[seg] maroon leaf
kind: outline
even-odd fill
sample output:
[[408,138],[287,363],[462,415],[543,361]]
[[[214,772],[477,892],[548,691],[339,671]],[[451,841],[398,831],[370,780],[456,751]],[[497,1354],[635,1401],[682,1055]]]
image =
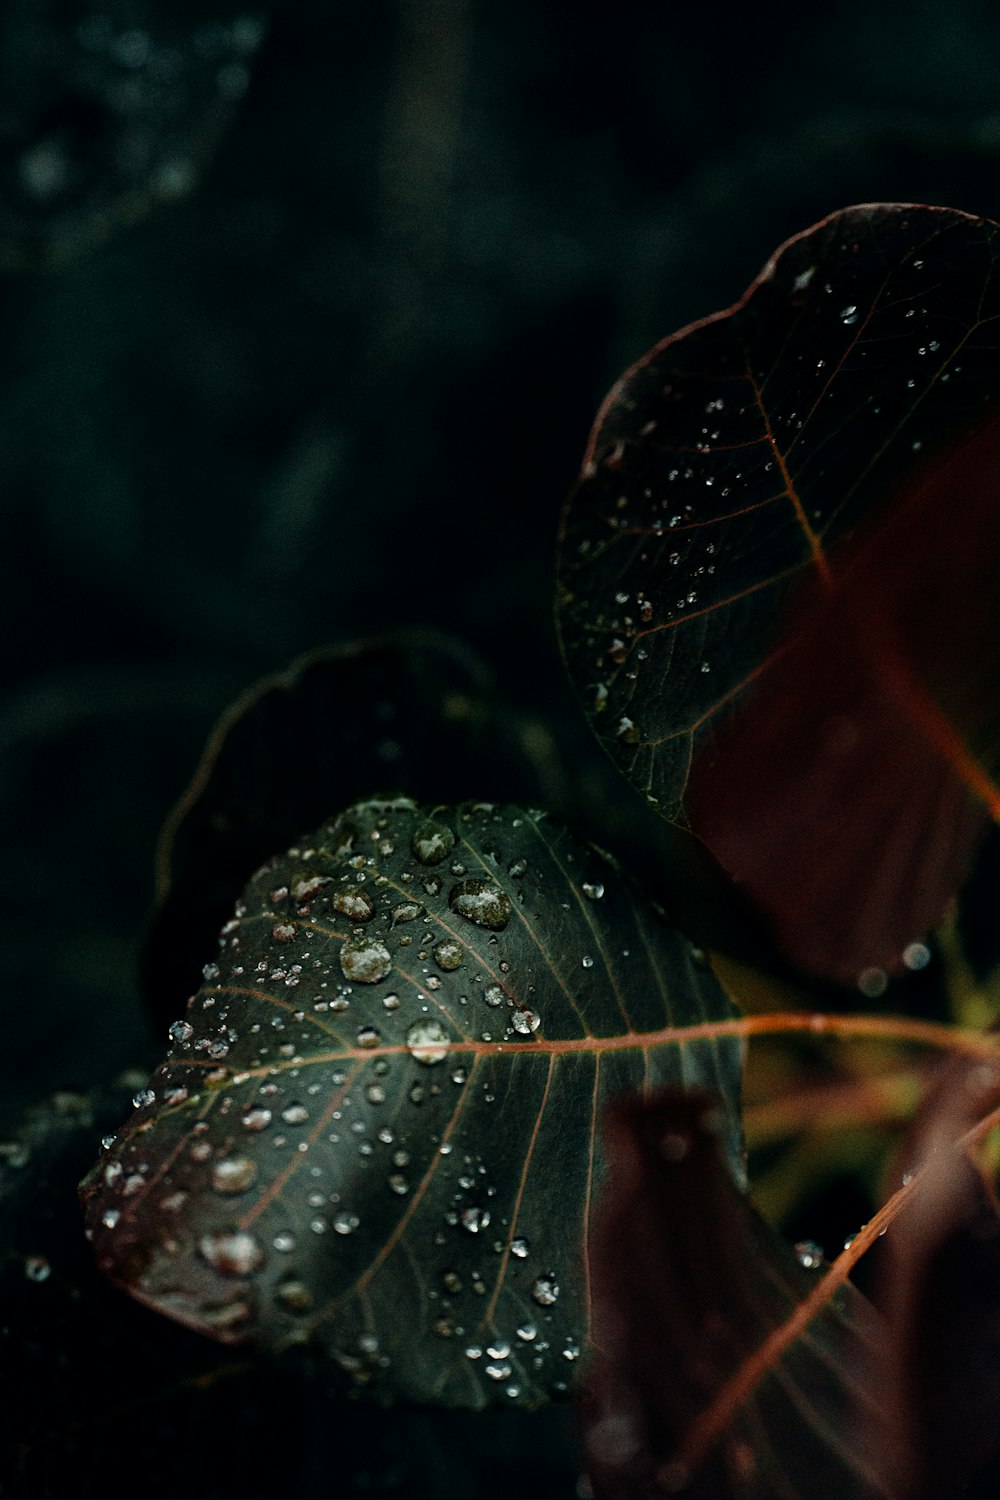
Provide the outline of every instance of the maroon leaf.
[[909,1204],[886,1231],[874,1296],[890,1330],[870,1377],[884,1393],[884,1420],[877,1434],[868,1434],[871,1457],[893,1492],[914,1500],[961,1494],[1000,1448],[1000,1216],[994,1185],[968,1155],[970,1140],[984,1133],[980,1121],[993,1118],[1000,1088],[1000,1073],[994,1065],[946,1066],[903,1156],[908,1177],[919,1164],[923,1168]]
[[795,962],[841,981],[870,966],[897,967],[903,950],[937,920],[966,870],[987,817],[1000,806],[992,775],[997,752],[1000,516],[996,477],[1000,447],[990,405],[1000,393],[995,327],[1000,310],[998,226],[951,210],[874,204],[837,214],[784,245],[737,305],[664,341],[622,378],[599,413],[582,479],[566,510],[560,556],[562,642],[568,667],[598,734],[630,779],[669,817],[690,822],[766,911]]
[[677,1492],[692,1500],[849,1500],[888,1494],[849,1428],[860,1395],[856,1373],[873,1358],[879,1333],[875,1312],[849,1283],[841,1286],[792,1340],[776,1348],[755,1375],[740,1382],[773,1335],[788,1326],[816,1285],[816,1272],[805,1270],[740,1196],[722,1163],[715,1101],[667,1091],[650,1101],[625,1101],[610,1111],[604,1130],[609,1179],[592,1240],[595,1356],[587,1374],[585,1453],[597,1500],[647,1500]]
[[306,1342],[377,1394],[453,1406],[536,1405],[567,1390],[590,1329],[585,1247],[602,1160],[595,1132],[598,1113],[613,1096],[667,1083],[714,1087],[725,1100],[725,1150],[734,1175],[743,1173],[738,1100],[742,1055],[732,1004],[704,961],[612,862],[542,814],[485,804],[428,809],[397,799],[357,806],[258,872],[226,927],[205,984],[170,1030],[170,1054],[135,1100],[136,1112],[83,1185],[87,1222],[101,1268],[143,1302],[218,1339],[277,1349]]

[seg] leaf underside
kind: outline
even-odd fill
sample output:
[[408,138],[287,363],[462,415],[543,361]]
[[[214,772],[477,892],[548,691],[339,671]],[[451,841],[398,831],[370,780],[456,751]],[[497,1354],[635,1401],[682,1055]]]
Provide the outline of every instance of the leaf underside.
[[[691,1500],[870,1500],[887,1494],[858,1440],[858,1405],[876,1426],[879,1417],[860,1375],[875,1360],[880,1323],[873,1309],[848,1282],[747,1390],[724,1399],[729,1383],[812,1290],[818,1272],[805,1270],[734,1188],[721,1164],[714,1100],[668,1091],[648,1101],[625,1101],[614,1107],[605,1126],[609,1175],[592,1242],[595,1345],[584,1409],[586,1454],[596,1500],[648,1500],[676,1492]],[[723,1405],[717,1432],[705,1443],[692,1442],[699,1418],[721,1398]]]
[[171,1032],[173,1044],[133,1116],[83,1184],[87,1223],[101,1267],[142,1301],[217,1338],[277,1348],[304,1342],[331,1356],[353,1381],[380,1396],[471,1407],[538,1403],[566,1392],[589,1337],[587,1252],[594,1193],[603,1168],[595,1124],[608,1099],[663,1084],[712,1087],[725,1099],[724,1145],[733,1176],[743,1175],[738,1101],[741,1049],[736,1036],[712,1034],[733,1017],[731,1002],[691,947],[604,857],[543,815],[483,804],[429,811],[398,799],[357,806],[257,874],[222,934],[218,963]]
[[[794,961],[834,978],[851,978],[867,963],[892,965],[906,941],[922,936],[966,870],[989,808],[1000,806],[991,780],[996,737],[997,445],[991,418],[1000,383],[995,353],[1000,285],[995,273],[1000,231],[993,223],[945,209],[875,204],[838,213],[784,245],[737,305],[664,341],[626,374],[605,403],[591,439],[584,473],[564,515],[560,557],[560,629],[567,666],[598,736],[630,780],[670,818],[691,824],[769,913]],[[859,594],[844,582],[858,562],[857,539],[897,519],[867,553],[867,587]],[[817,914],[811,932],[795,928],[795,907]],[[809,635],[816,600],[826,609],[825,626]],[[853,889],[861,912],[856,919],[842,898]],[[930,850],[916,880],[913,851]],[[801,899],[803,873],[812,877],[808,899]],[[830,849],[840,829],[847,854]],[[768,858],[787,883],[761,868]]]

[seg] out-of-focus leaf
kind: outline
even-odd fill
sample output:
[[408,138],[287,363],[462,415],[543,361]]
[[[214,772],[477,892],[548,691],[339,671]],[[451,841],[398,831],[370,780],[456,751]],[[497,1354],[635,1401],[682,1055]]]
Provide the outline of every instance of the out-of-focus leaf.
[[506,800],[535,801],[540,787],[529,758],[519,756],[515,728],[497,708],[491,675],[473,651],[431,632],[413,632],[314,652],[251,687],[219,720],[189,786],[166,824],[158,850],[156,906],[142,955],[143,988],[155,1018],[166,1025],[183,1006],[241,889],[260,865],[328,816],[331,809],[369,796],[402,791],[428,801],[460,800],[483,794]]
[[322,1347],[358,1383],[386,1396],[474,1407],[539,1403],[566,1390],[589,1335],[589,1294],[585,1271],[594,1190],[602,1169],[595,1122],[610,1097],[664,1083],[713,1087],[725,1101],[724,1146],[732,1173],[742,1176],[738,1099],[741,1054],[728,997],[689,945],[605,858],[543,815],[476,803],[452,812],[399,799],[356,806],[258,873],[223,932],[221,954],[171,1035],[171,1052],[137,1099],[137,1112],[83,1185],[88,1225],[101,1267],[140,1300],[217,1338],[278,1348],[302,1342]]
[[873,1296],[890,1330],[870,1377],[884,1394],[884,1421],[869,1438],[871,1457],[893,1492],[914,1500],[962,1494],[1000,1450],[1000,1218],[994,1185],[970,1158],[963,1137],[998,1105],[1000,1074],[994,1066],[961,1064],[944,1068],[901,1157],[907,1175],[924,1168],[909,1205],[886,1231]]
[[58,6],[50,0],[33,0],[6,8],[0,22],[0,88],[5,106],[0,128],[0,266],[5,270],[61,264],[160,203],[190,191],[249,84],[249,67],[266,30],[261,15],[214,9],[199,15],[199,5],[173,14],[169,8],[111,0],[98,10]]
[[990,775],[996,757],[997,435],[989,419],[1000,382],[993,348],[1000,290],[994,269],[1000,230],[990,222],[944,209],[874,204],[835,215],[784,245],[737,305],[666,340],[623,377],[604,405],[590,442],[583,477],[565,512],[560,560],[562,640],[568,668],[599,736],[631,780],[669,817],[689,822],[765,909],[793,961],[828,977],[852,980],[863,967],[897,965],[904,947],[935,922],[968,866],[988,808],[1000,806]]
[[[879,1332],[878,1316],[849,1283],[843,1286],[794,1341],[776,1353],[760,1379],[725,1398],[730,1382],[812,1290],[817,1272],[804,1269],[734,1188],[720,1150],[717,1100],[668,1091],[648,1100],[623,1101],[611,1111],[604,1129],[609,1178],[591,1244],[595,1355],[586,1373],[585,1450],[597,1500],[646,1500],[676,1492],[692,1500],[850,1500],[887,1494],[851,1429],[861,1391],[857,1372],[873,1357]],[[723,1416],[710,1442],[691,1445],[699,1418],[723,1397]]]

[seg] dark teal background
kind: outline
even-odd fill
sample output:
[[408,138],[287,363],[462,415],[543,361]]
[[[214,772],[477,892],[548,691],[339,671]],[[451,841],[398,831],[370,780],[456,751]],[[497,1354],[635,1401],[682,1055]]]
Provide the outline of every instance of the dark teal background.
[[[3,955],[0,1127],[54,1088],[86,1089],[155,1054],[135,988],[133,956],[151,894],[154,839],[218,712],[248,682],[308,648],[405,624],[437,625],[478,645],[515,698],[544,699],[552,670],[551,597],[555,527],[600,398],[620,370],[660,336],[735,299],[781,240],[836,208],[866,200],[927,201],[1000,217],[1000,9],[990,0],[723,8],[623,0],[603,7],[523,0],[370,0],[354,5],[304,0],[276,6],[258,47],[235,64],[217,30],[251,15],[210,1],[7,2],[0,17],[0,500],[1,506],[0,891]],[[144,92],[143,46],[177,54],[175,77]],[[323,1494],[312,1462],[305,1494]]]

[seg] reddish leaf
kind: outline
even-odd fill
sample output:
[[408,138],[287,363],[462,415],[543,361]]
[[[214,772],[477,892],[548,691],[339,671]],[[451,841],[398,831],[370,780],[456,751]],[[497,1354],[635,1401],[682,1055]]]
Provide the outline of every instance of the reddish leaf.
[[[775,1353],[758,1380],[730,1389],[772,1333],[785,1325],[814,1286],[816,1273],[802,1268],[736,1190],[722,1163],[715,1102],[666,1091],[651,1101],[625,1101],[609,1112],[604,1131],[610,1176],[592,1240],[595,1357],[587,1374],[586,1455],[597,1500],[647,1500],[678,1492],[690,1500],[849,1500],[887,1494],[848,1429],[859,1394],[855,1372],[873,1355],[879,1323],[872,1309],[847,1283],[792,1342]],[[696,1435],[706,1412],[721,1400],[721,1418],[704,1441]]]
[[690,822],[762,905],[795,962],[831,977],[852,980],[865,966],[897,966],[902,949],[934,923],[965,872],[989,810],[1000,805],[992,780],[998,707],[996,556],[1000,554],[1000,515],[995,478],[1000,442],[988,418],[1000,389],[994,326],[1000,313],[997,225],[949,210],[876,204],[835,215],[784,245],[737,305],[666,340],[622,378],[599,413],[581,482],[566,508],[561,549],[561,631],[567,665],[598,733],[627,775],[670,817]]
[[968,1157],[968,1136],[998,1103],[1000,1072],[989,1064],[944,1068],[935,1097],[927,1103],[902,1159],[909,1174],[919,1163],[924,1168],[910,1204],[886,1231],[874,1296],[890,1331],[869,1378],[884,1392],[886,1421],[869,1439],[870,1452],[888,1487],[911,1500],[959,1495],[1000,1450],[1000,1220],[994,1185]]
[[171,1032],[170,1054],[136,1100],[137,1112],[83,1185],[88,1226],[101,1267],[141,1301],[216,1338],[278,1348],[307,1341],[376,1393],[452,1406],[535,1405],[566,1390],[589,1332],[589,1298],[584,1270],[595,1182],[603,1167],[595,1133],[598,1111],[616,1094],[668,1082],[713,1087],[725,1098],[725,1146],[733,1174],[742,1173],[738,1102],[741,1056],[731,1003],[703,961],[610,861],[543,815],[483,804],[429,810],[398,800],[357,806],[257,874],[223,932],[218,962]]
[[748,690],[741,712],[724,727],[718,745],[696,762],[689,789],[690,816],[704,838],[773,920],[784,952],[803,967],[849,981],[866,967],[898,968],[907,945],[940,921],[947,903],[969,872],[974,849],[1000,802],[991,776],[1000,746],[1000,630],[996,629],[995,559],[1000,556],[1000,430],[994,422],[929,469],[873,536],[833,554],[827,586],[813,590],[782,631],[783,650]]

